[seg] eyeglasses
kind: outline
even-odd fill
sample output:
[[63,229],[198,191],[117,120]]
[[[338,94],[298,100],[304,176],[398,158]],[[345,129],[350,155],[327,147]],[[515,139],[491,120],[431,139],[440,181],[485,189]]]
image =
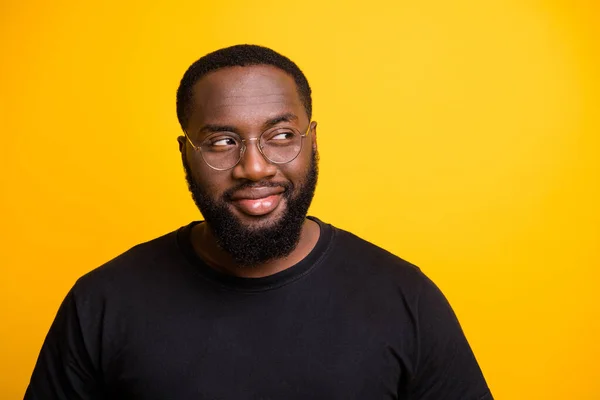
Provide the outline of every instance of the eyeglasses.
[[300,153],[303,143],[305,137],[310,133],[312,122],[310,122],[306,131],[303,135],[297,129],[289,127],[278,127],[266,130],[259,137],[255,138],[242,139],[238,134],[231,132],[217,132],[206,137],[199,146],[196,146],[185,131],[184,132],[187,139],[196,152],[200,152],[205,163],[210,167],[216,170],[222,171],[230,169],[236,166],[242,158],[247,146],[245,142],[256,141],[258,149],[264,158],[268,161],[274,164],[285,164],[294,160]]

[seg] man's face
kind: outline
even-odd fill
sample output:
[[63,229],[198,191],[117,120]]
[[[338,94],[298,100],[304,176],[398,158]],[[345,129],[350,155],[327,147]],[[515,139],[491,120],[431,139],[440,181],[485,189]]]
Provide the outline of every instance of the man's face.
[[[258,150],[256,141],[246,141],[247,148],[240,162],[232,169],[220,171],[211,168],[203,161],[201,153],[181,139],[183,162],[189,187],[196,203],[220,246],[231,255],[240,266],[255,265],[288,255],[298,243],[302,226],[316,186],[317,172],[316,128],[312,128],[308,136],[304,140],[300,155],[287,164],[275,164],[266,160]],[[193,107],[186,130],[192,141],[197,145],[216,133],[234,132],[243,139],[256,138],[266,129],[276,127],[296,129],[302,133],[306,132],[310,123],[292,77],[279,69],[269,66],[250,66],[225,68],[208,74],[198,81],[194,87]]]

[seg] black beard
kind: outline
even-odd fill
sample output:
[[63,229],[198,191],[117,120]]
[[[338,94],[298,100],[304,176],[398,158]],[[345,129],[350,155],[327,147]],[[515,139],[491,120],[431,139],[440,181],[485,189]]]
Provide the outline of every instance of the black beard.
[[[311,164],[303,183],[296,188],[291,182],[273,184],[269,181],[261,182],[245,182],[225,192],[221,199],[215,200],[194,180],[189,166],[183,157],[183,164],[189,189],[194,201],[212,232],[220,248],[229,254],[240,267],[250,267],[285,257],[295,249],[299,241],[302,227],[315,192],[318,176],[318,154],[316,150],[312,154]],[[287,207],[279,220],[272,225],[265,227],[250,227],[242,223],[230,210],[227,203],[232,193],[241,189],[259,186],[271,186],[284,187],[283,196]]]

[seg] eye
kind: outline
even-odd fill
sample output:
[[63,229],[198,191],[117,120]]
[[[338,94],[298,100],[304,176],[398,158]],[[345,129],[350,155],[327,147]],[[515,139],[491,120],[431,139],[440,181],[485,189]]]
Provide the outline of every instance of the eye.
[[210,141],[210,145],[218,147],[223,146],[234,146],[238,143],[236,143],[235,139],[228,137],[222,137],[220,138],[211,139]]
[[294,133],[290,131],[281,131],[283,132],[278,132],[269,139],[270,140],[288,140],[294,137]]
[[274,145],[284,145],[294,141],[295,138],[298,134],[294,130],[287,128],[279,128],[265,134],[263,139],[266,143]]
[[204,141],[202,147],[204,151],[215,152],[220,152],[227,151],[235,149],[239,147],[239,142],[235,137],[231,136],[220,135],[216,135],[208,138]]

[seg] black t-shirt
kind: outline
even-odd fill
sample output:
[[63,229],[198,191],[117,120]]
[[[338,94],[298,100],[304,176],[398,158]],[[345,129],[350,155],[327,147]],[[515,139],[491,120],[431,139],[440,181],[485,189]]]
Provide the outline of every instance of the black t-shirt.
[[345,231],[333,227],[313,218],[320,225],[321,233],[317,245],[305,259],[288,269],[265,278],[240,278],[222,274],[210,268],[197,257],[190,242],[191,224],[167,235],[137,246],[79,279],[66,297],[46,338],[24,399],[174,399],[238,400],[307,399],[349,400],[408,399],[488,400],[492,398],[479,367],[451,308],[440,291],[417,267]]

